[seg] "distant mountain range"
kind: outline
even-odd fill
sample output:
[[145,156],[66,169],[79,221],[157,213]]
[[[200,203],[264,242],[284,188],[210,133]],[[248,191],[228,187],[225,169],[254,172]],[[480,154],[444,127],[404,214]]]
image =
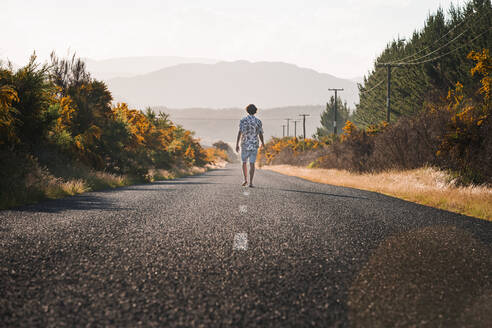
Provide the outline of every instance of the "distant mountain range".
[[105,80],[117,77],[127,77],[144,74],[159,70],[168,67],[180,64],[189,63],[199,63],[212,64],[218,62],[218,60],[203,58],[168,56],[150,56],[146,57],[132,57],[114,58],[103,60],[95,60],[87,58],[83,59],[86,64],[88,69],[95,78]]
[[[345,88],[338,95],[353,108],[358,101],[358,91],[356,82],[285,63],[277,62],[259,62],[235,61],[233,62],[203,63],[187,63],[170,66],[148,73],[127,77],[110,78],[106,81],[116,101],[124,101],[133,106],[141,108],[148,106],[165,106],[169,108],[184,108],[197,107],[220,108],[243,107],[250,103],[254,103],[260,108],[267,108],[291,106],[318,105],[325,104],[332,94],[327,88]],[[149,69],[160,65],[158,60],[150,60],[147,64],[140,63],[137,67]],[[89,70],[96,68],[89,60],[88,65]],[[114,61],[115,68],[121,69]],[[111,66],[105,66],[109,72]],[[132,72],[138,71],[135,67]]]

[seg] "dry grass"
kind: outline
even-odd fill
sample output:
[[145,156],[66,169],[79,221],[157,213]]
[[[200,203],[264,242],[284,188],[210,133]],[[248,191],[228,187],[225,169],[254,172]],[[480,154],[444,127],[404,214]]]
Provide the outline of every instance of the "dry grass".
[[429,167],[405,171],[391,171],[373,174],[355,174],[344,170],[295,167],[287,165],[276,165],[274,166],[263,166],[263,168],[284,174],[297,177],[316,182],[373,191],[429,206],[463,214],[486,220],[492,221],[492,188],[480,186],[456,187],[446,173]]
[[91,171],[86,178],[89,184],[90,190],[97,190],[107,188],[114,188],[129,185],[130,183],[126,177],[106,172],[95,171]]
[[71,196],[76,194],[85,192],[90,190],[85,181],[81,179],[72,180],[68,181],[63,181],[60,179],[52,178],[46,185],[42,187],[45,197],[53,199],[62,197],[70,195]]
[[67,196],[71,196],[89,191],[120,187],[122,186],[129,185],[131,182],[125,177],[105,172],[88,171],[83,178],[77,179],[72,179],[67,181],[60,178],[57,178],[49,174],[45,174],[44,179],[44,183],[39,183],[39,189],[43,192],[44,197],[52,199],[59,198]]

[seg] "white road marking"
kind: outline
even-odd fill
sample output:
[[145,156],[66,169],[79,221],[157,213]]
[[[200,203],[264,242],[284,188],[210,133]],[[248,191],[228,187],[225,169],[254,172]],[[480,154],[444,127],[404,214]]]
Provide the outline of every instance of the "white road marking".
[[249,196],[250,192],[249,194],[249,191],[245,191],[244,190],[243,195],[248,196]]
[[243,213],[247,213],[247,206],[245,205],[240,205],[239,208],[239,212],[243,214]]
[[234,237],[233,248],[235,250],[247,250],[248,248],[248,244],[247,233],[243,233],[236,233]]

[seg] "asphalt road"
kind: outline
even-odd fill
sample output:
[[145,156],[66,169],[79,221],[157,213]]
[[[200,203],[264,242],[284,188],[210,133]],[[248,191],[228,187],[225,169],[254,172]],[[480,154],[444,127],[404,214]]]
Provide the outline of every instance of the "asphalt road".
[[242,188],[239,166],[233,166],[192,177],[81,195],[0,212],[0,327],[61,327],[65,326],[164,327],[192,326],[217,327],[222,326],[243,327],[265,326],[290,327],[316,326],[329,327],[492,327],[492,223],[426,207],[370,192],[313,183],[267,171],[257,171],[256,188]]

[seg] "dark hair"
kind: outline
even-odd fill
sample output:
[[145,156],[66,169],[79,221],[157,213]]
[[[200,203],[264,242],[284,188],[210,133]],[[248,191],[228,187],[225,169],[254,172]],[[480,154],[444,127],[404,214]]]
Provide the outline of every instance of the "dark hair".
[[251,104],[246,107],[246,111],[251,115],[254,115],[257,111],[257,107],[253,104]]

